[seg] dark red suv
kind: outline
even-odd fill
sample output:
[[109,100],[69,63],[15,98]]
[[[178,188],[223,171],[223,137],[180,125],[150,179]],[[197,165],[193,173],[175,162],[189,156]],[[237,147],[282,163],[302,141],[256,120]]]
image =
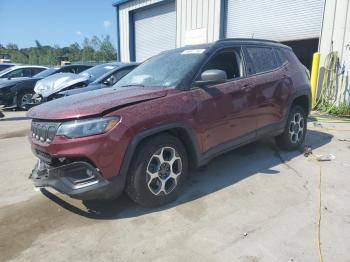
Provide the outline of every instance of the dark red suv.
[[275,136],[278,145],[288,150],[298,148],[305,138],[307,116],[310,109],[310,91],[308,71],[298,60],[290,48],[281,44],[263,40],[241,39],[226,39],[210,44],[185,47],[164,52],[148,60],[126,76],[112,88],[94,91],[53,101],[34,108],[27,114],[32,118],[31,141],[33,151],[39,160],[31,176],[37,187],[51,187],[76,199],[105,199],[117,197],[124,189],[135,202],[145,206],[158,206],[174,200],[179,193],[190,168],[197,168],[222,153],[266,136]]

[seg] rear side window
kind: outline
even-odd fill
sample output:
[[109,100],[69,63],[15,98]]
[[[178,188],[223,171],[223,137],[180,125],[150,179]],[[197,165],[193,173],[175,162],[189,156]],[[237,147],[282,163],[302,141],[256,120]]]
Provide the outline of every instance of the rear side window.
[[266,47],[251,47],[247,46],[246,49],[247,56],[246,58],[247,70],[248,74],[254,74],[269,71],[275,69],[277,66],[277,64],[274,52],[272,48]]
[[283,50],[279,49],[281,48],[277,48],[275,49],[276,53],[276,56],[278,64],[278,66],[280,66],[287,62],[288,60],[286,55]]
[[32,68],[32,75],[31,73],[32,76],[37,74],[43,71],[44,70],[46,69],[44,68]]
[[71,66],[66,66],[68,67],[64,67],[59,70],[60,74],[61,72],[64,73],[71,73],[75,74],[77,70],[76,69],[75,67]]
[[90,66],[78,66],[76,69],[76,74],[78,74],[92,67]]

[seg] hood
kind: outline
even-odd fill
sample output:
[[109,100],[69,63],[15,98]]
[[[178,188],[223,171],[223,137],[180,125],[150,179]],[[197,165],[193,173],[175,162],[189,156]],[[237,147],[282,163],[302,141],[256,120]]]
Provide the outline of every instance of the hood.
[[10,79],[12,80],[4,79],[0,79],[0,88],[5,87],[12,86],[20,82],[24,81],[28,79],[32,79],[30,78],[17,78],[15,79]]
[[42,95],[43,97],[47,97],[55,93],[78,83],[86,82],[89,78],[88,76],[83,75],[79,75],[71,73],[59,73],[47,77],[37,82],[34,89],[35,93]]
[[109,110],[115,110],[121,107],[140,102],[166,96],[168,90],[157,87],[153,88],[136,87],[125,89],[105,88],[89,92],[83,93],[79,95],[68,96],[42,104],[31,109],[27,115],[31,118],[50,120],[59,120],[80,118],[88,116],[95,116],[100,115]]

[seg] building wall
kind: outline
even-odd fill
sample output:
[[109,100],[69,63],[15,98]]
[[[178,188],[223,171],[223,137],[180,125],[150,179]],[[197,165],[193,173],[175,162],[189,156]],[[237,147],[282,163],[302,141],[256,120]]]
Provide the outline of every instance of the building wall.
[[220,19],[221,5],[223,1],[219,0],[177,0],[177,47],[179,47],[191,44],[195,44],[212,42],[218,40],[220,36]]
[[[220,16],[222,0],[176,0],[176,16],[177,20],[176,39],[176,46],[179,47],[186,45],[212,42],[220,38],[220,27],[221,23]],[[129,44],[130,36],[129,34],[130,30],[129,12],[139,8],[154,4],[163,1],[161,0],[137,0],[124,3],[119,6],[119,38],[120,60],[124,62],[129,62],[130,60]]]
[[344,74],[339,76],[338,83],[338,101],[343,101],[345,92],[345,97],[349,104],[349,93],[350,89],[349,85],[350,61],[350,0],[327,0],[325,8],[322,32],[320,43],[320,52],[321,56],[320,61],[320,69],[318,85],[319,91],[322,85],[326,56],[332,51],[337,51],[341,65],[345,68]]

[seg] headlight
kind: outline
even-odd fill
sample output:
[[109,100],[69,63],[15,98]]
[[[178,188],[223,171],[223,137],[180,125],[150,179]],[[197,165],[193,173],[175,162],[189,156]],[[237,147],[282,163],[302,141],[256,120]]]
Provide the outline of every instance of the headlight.
[[120,117],[112,116],[114,117],[106,117],[89,119],[85,119],[66,122],[60,125],[57,131],[56,135],[67,136],[65,137],[74,138],[83,137],[95,135],[105,133],[110,130],[120,122]]

